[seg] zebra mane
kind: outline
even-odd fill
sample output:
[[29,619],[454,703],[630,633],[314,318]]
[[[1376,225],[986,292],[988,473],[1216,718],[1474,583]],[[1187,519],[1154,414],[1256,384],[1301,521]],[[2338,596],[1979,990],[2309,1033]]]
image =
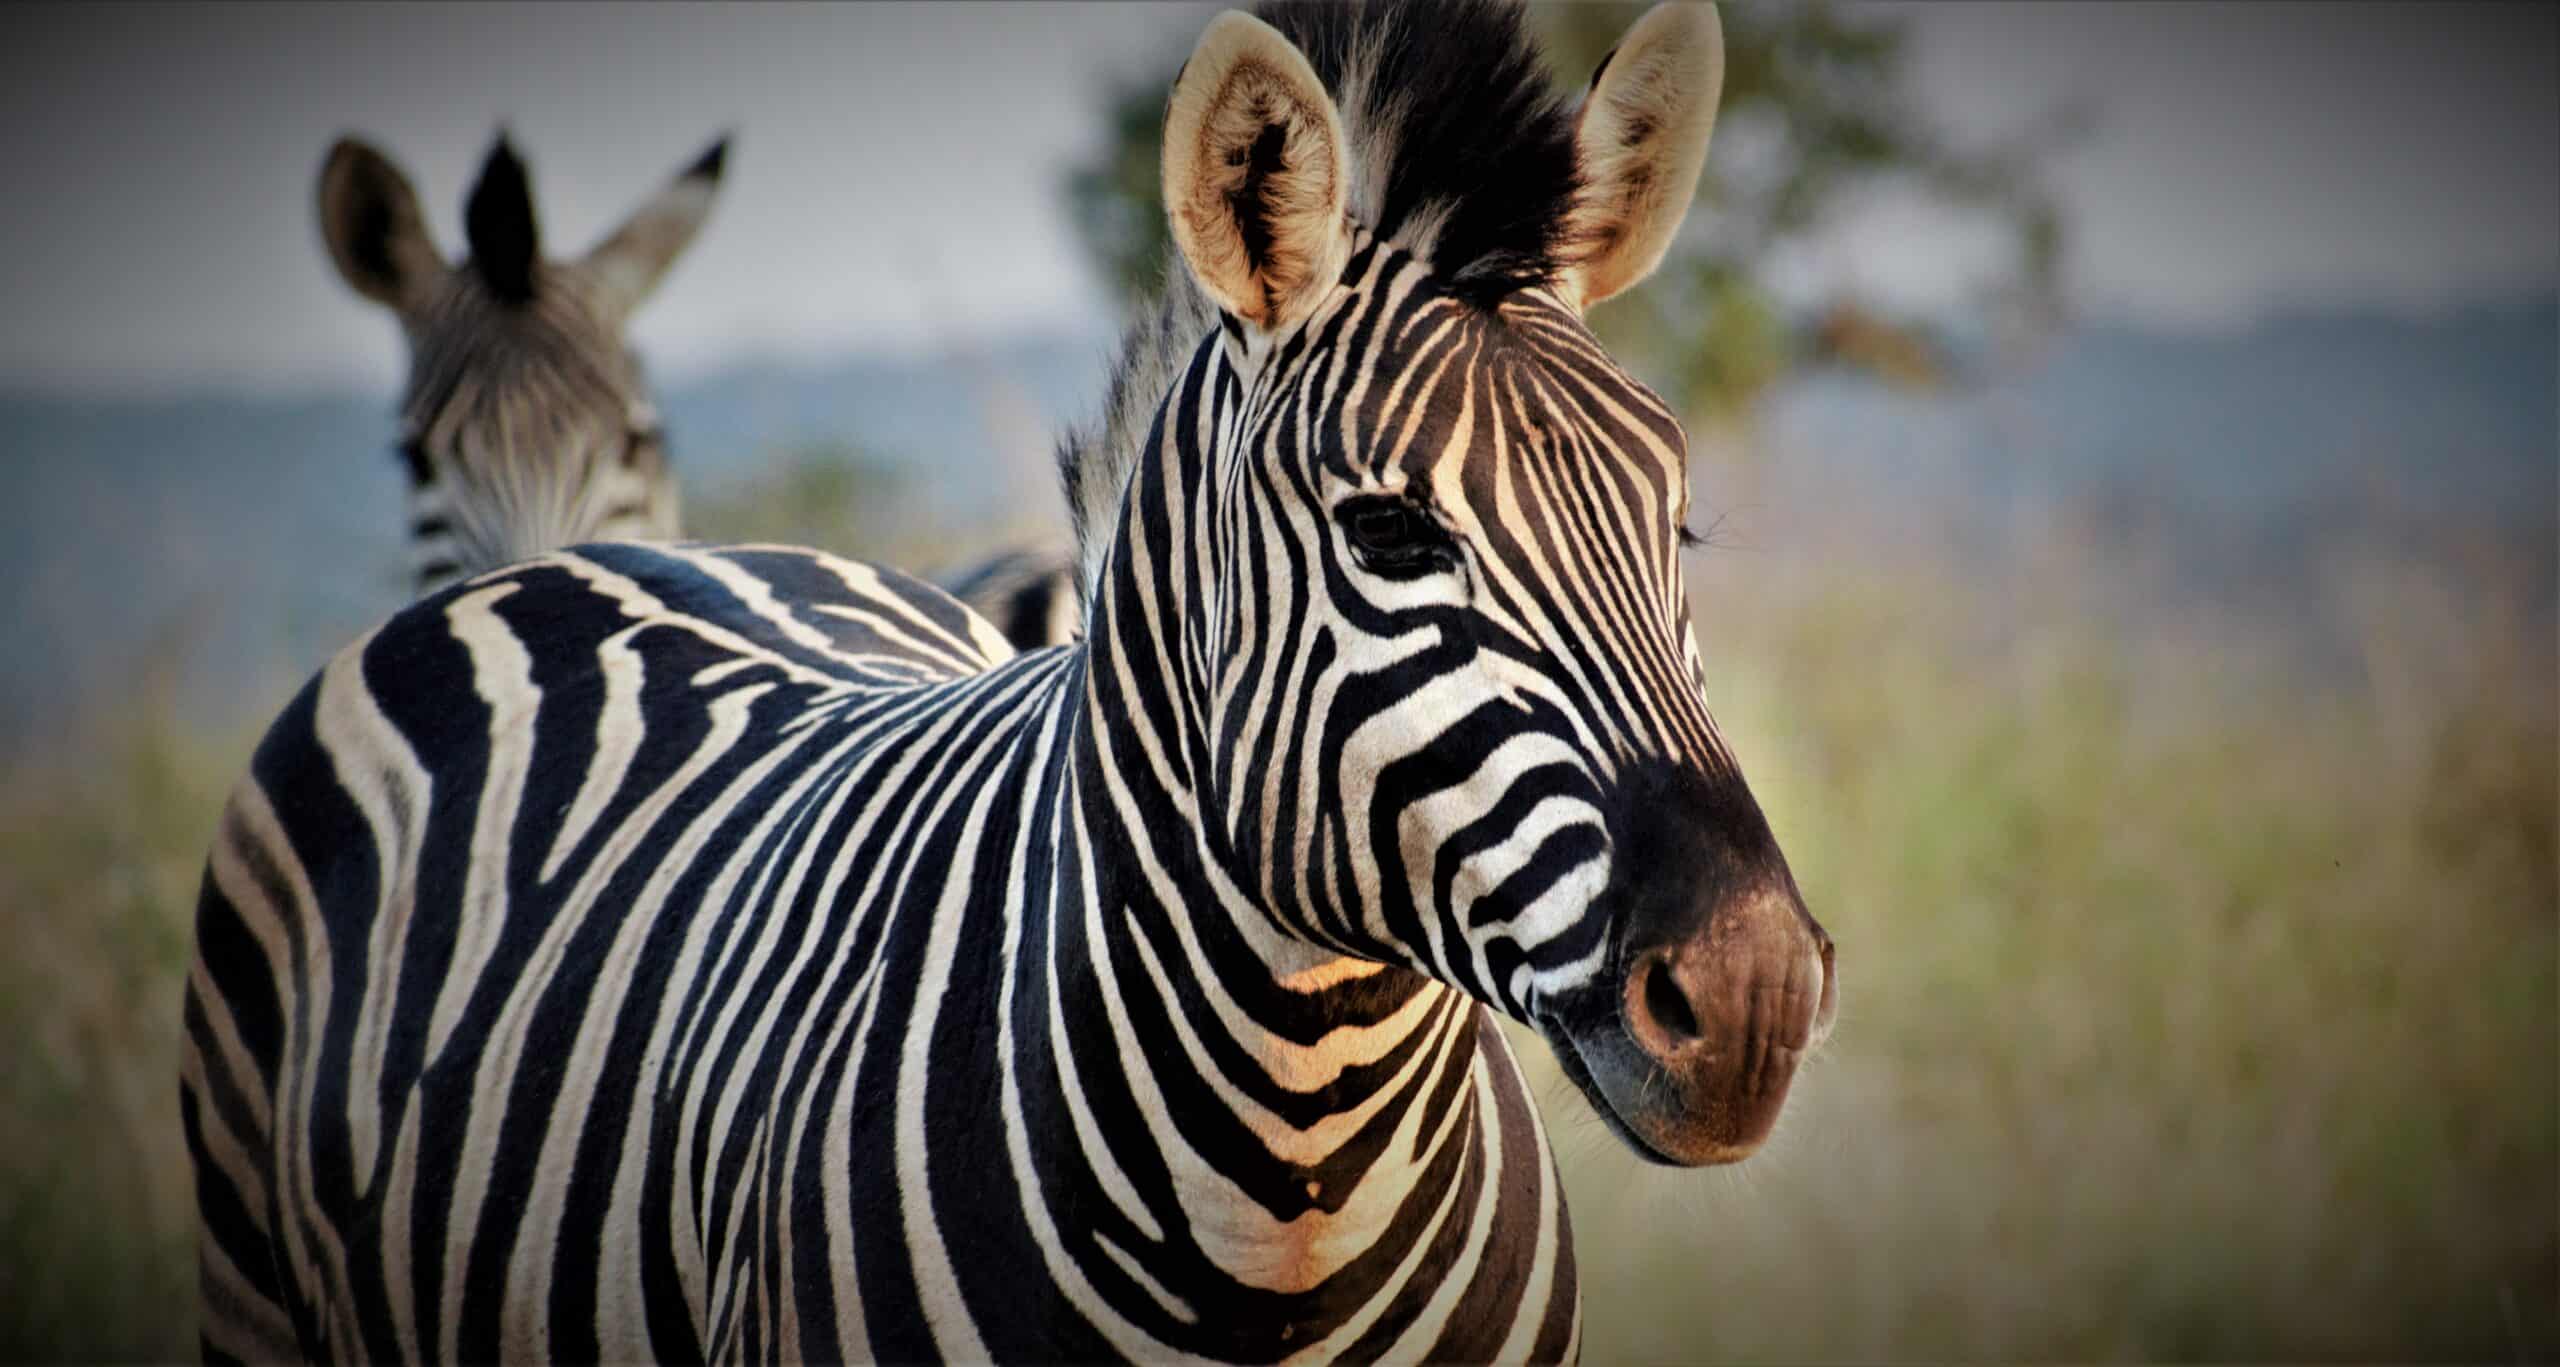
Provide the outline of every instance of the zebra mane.
[[[1351,167],[1350,216],[1382,238],[1430,262],[1452,292],[1486,305],[1555,274],[1570,250],[1566,225],[1579,183],[1574,103],[1555,92],[1520,7],[1500,0],[1348,5],[1319,0],[1269,0],[1255,13],[1296,44],[1335,101]],[[1159,297],[1124,333],[1104,411],[1093,423],[1065,435],[1058,456],[1087,595],[1093,590],[1120,496],[1165,394],[1219,317],[1179,256],[1170,252]]]

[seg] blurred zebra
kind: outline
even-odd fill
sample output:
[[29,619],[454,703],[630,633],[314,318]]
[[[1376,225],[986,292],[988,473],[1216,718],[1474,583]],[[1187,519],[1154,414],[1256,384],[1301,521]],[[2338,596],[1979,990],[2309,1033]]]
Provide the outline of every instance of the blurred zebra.
[[[495,567],[587,540],[663,541],[681,536],[678,492],[652,394],[623,330],[707,217],[724,169],[728,139],[716,142],[589,252],[574,260],[545,259],[526,166],[503,134],[493,143],[465,205],[469,260],[449,266],[431,239],[409,180],[382,152],[354,138],[333,145],[318,182],[319,217],[332,258],[349,286],[396,314],[408,342],[410,364],[397,444],[409,481],[411,559],[416,591],[422,594]],[[1058,557],[1017,551],[957,572],[963,599],[998,621],[1020,624],[1007,635],[1025,648],[1066,640],[1075,623],[1048,604],[1073,592],[1071,573]]]
[[678,534],[678,499],[655,406],[623,329],[707,217],[723,170],[728,140],[716,142],[586,254],[574,260],[544,259],[525,166],[503,134],[493,143],[465,206],[469,260],[449,266],[432,240],[409,180],[386,156],[365,142],[343,138],[331,148],[319,178],[318,205],[324,239],[342,277],[357,292],[390,310],[401,323],[410,357],[398,448],[408,474],[413,573],[421,594],[489,568],[586,540],[670,540]]
[[1569,1226],[1549,1144],[1492,1011],[1529,1023],[1633,1150],[1662,1163],[1732,1162],[1760,1144],[1836,1006],[1831,953],[1705,705],[1678,560],[1688,487],[1679,425],[1593,341],[1581,313],[1650,272],[1692,197],[1722,70],[1713,11],[1664,6],[1636,23],[1577,109],[1552,95],[1515,11],[1477,0],[1420,11],[1281,5],[1212,22],[1170,97],[1162,172],[1179,259],[1159,315],[1134,331],[1104,420],[1065,446],[1091,606],[1081,642],[1009,657],[990,626],[916,580],[809,551],[608,545],[557,553],[431,596],[343,652],[278,718],[229,806],[208,866],[186,1008],[183,1113],[197,1174],[207,1358],[1529,1359],[1572,1358],[1580,1326]]

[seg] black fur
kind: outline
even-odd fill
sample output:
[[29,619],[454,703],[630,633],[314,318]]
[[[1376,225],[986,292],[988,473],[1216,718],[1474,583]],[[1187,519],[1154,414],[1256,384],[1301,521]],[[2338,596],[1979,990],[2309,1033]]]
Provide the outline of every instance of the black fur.
[[1552,87],[1544,62],[1517,6],[1484,0],[1352,6],[1316,0],[1277,0],[1257,13],[1299,47],[1339,103],[1354,61],[1369,73],[1360,84],[1362,107],[1341,108],[1354,162],[1386,161],[1385,196],[1368,226],[1390,240],[1425,207],[1445,206],[1446,216],[1433,242],[1405,244],[1426,251],[1443,279],[1460,293],[1485,304],[1555,273],[1567,248],[1566,222],[1579,182],[1574,110]]
[[532,298],[541,250],[526,169],[502,133],[492,148],[466,205],[465,224],[474,269],[491,293],[506,303],[523,304]]
[[1265,188],[1270,178],[1284,169],[1282,146],[1288,128],[1282,123],[1267,124],[1245,156],[1246,174],[1244,181],[1229,197],[1229,209],[1236,219],[1248,262],[1258,272],[1267,264],[1270,244],[1270,211],[1265,202]]
[[390,242],[396,224],[395,199],[400,190],[395,174],[377,159],[359,158],[355,160],[354,226],[347,236],[349,251],[357,270],[392,288],[401,285],[399,267],[391,252]]
[[729,139],[725,134],[715,143],[683,173],[685,177],[705,178],[716,181],[723,175]]

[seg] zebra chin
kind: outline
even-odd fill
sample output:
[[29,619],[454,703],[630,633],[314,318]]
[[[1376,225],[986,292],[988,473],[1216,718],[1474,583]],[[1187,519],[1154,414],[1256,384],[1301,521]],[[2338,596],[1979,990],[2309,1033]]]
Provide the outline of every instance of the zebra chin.
[[1619,1137],[1641,1156],[1665,1165],[1696,1166],[1736,1162],[1754,1153],[1774,1129],[1800,1062],[1828,1037],[1838,1006],[1834,945],[1806,909],[1755,805],[1735,777],[1719,782],[1666,771],[1631,784],[1614,884],[1602,900],[1613,916],[1609,969],[1541,1015],[1539,1023],[1563,1068]]

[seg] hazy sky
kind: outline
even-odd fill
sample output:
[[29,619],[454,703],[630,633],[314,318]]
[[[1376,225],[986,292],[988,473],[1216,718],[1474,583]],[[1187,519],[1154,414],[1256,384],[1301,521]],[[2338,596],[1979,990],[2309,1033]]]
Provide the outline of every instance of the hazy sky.
[[[1062,214],[1061,173],[1099,137],[1098,95],[1107,74],[1166,65],[1190,47],[1209,11],[1199,6],[1054,4],[755,8],[552,5],[0,8],[0,384],[107,390],[391,383],[401,364],[396,330],[338,283],[316,235],[311,183],[329,140],[344,130],[373,137],[411,172],[446,252],[460,256],[459,201],[501,120],[531,164],[548,245],[579,251],[724,128],[739,134],[715,217],[635,329],[662,377],[741,356],[932,344],[1100,317],[1104,300]],[[1912,7],[1923,107],[1963,134],[1994,135],[2068,97],[2095,105],[2097,131],[2056,166],[2074,225],[2072,287],[2090,312],[2226,325],[2282,302],[2360,300],[2411,306],[2560,277],[2560,130],[2552,7],[2145,3]],[[1958,294],[1988,245],[1887,196],[1791,267],[1804,280],[1853,285],[1896,305],[1926,305]]]

